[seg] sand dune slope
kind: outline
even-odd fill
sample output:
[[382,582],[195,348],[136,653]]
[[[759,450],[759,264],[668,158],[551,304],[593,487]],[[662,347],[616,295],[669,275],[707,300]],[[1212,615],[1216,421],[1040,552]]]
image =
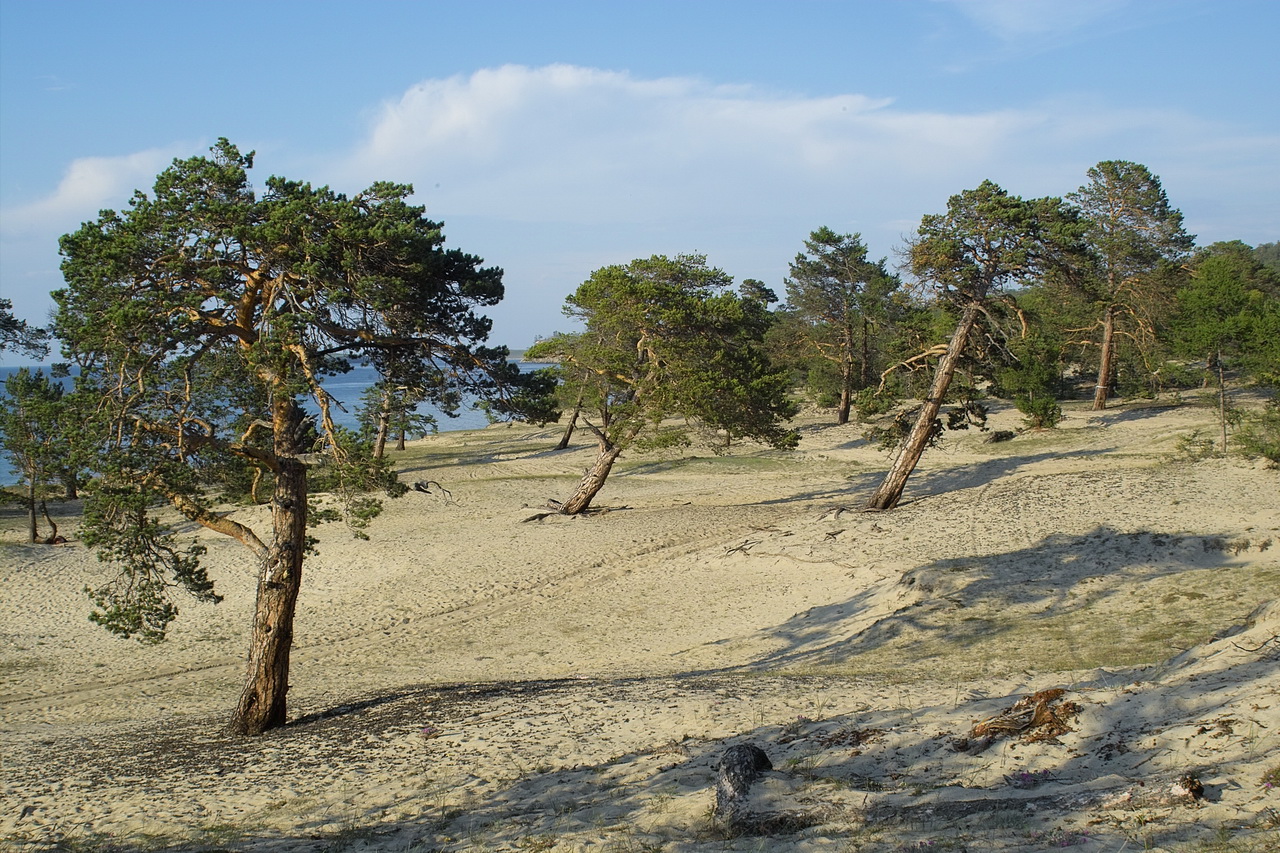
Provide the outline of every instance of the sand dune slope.
[[[297,621],[289,726],[254,740],[234,740],[221,730],[241,678],[255,567],[237,544],[194,528],[224,601],[215,607],[187,601],[167,643],[151,647],[114,639],[88,621],[83,587],[108,571],[79,546],[24,546],[17,515],[0,518],[0,793],[0,840],[13,850],[457,851],[482,850],[1249,850],[1280,849],[1280,473],[1240,459],[1177,460],[1178,438],[1211,425],[1212,411],[1131,404],[1100,414],[1073,408],[1062,428],[992,445],[969,433],[928,454],[895,512],[857,512],[890,460],[820,411],[804,417],[800,450],[789,454],[751,446],[625,458],[589,517],[543,515],[545,499],[565,495],[592,456],[588,445],[552,452],[558,432],[517,426],[429,437],[398,459],[407,480],[438,484],[391,503],[361,543],[337,525],[320,529],[320,554],[308,561]],[[738,742],[760,745],[775,767],[753,787],[748,822],[732,827],[710,814],[716,761]],[[1204,796],[1185,797],[1176,782],[1190,773]],[[996,411],[993,428],[1016,428],[1017,412]],[[237,509],[237,519],[261,524],[262,509]]]

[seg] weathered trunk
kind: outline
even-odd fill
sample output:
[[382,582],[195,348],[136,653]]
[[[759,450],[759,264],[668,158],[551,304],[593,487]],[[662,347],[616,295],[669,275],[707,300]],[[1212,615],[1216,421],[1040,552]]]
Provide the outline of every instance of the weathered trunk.
[[864,316],[862,321],[861,340],[861,359],[859,388],[868,388],[872,382],[870,346],[871,336],[871,325],[869,319]]
[[29,528],[29,542],[35,544],[38,540],[37,507],[37,492],[36,479],[33,475],[29,480],[27,497]]
[[1221,439],[1222,457],[1227,457],[1227,410],[1225,392],[1225,379],[1220,352],[1217,355],[1217,372],[1219,399],[1219,408],[1221,431]]
[[594,462],[574,492],[560,507],[560,513],[567,515],[576,515],[588,509],[592,500],[603,486],[614,464],[621,454],[622,447],[609,441],[603,437],[599,437],[599,453]]
[[568,447],[572,436],[576,428],[577,422],[581,409],[582,398],[580,396],[578,400],[575,404],[573,411],[566,427],[555,449],[558,450],[563,450]]
[[78,485],[79,479],[77,474],[73,471],[65,473],[62,478],[62,483],[64,490],[64,499],[68,501],[73,501],[78,499]]
[[48,510],[46,501],[42,499],[40,503],[41,512],[50,530],[49,534],[43,541],[47,544],[56,544],[58,540],[58,527]]
[[1098,411],[1105,410],[1113,382],[1114,358],[1115,308],[1109,305],[1104,317],[1099,370],[1096,383],[1093,410]]
[[379,460],[383,458],[390,425],[390,391],[386,391],[383,395],[378,416],[378,425],[374,443],[373,454],[374,458]]
[[854,379],[854,361],[853,356],[855,342],[851,325],[846,323],[844,330],[841,351],[841,393],[837,416],[837,425],[844,425],[848,423],[850,414]]
[[294,402],[290,400],[276,406],[272,416],[276,437],[275,452],[279,462],[271,504],[273,536],[260,570],[246,680],[230,729],[239,734],[257,735],[286,723],[286,700],[295,608],[301,582],[307,523],[307,466],[298,458],[297,435],[303,414]]
[[888,510],[896,506],[900,500],[908,479],[926,448],[932,428],[950,383],[978,316],[978,304],[970,303],[965,307],[958,325],[950,341],[946,352],[938,363],[934,379],[917,419],[884,480],[868,502],[866,510]]

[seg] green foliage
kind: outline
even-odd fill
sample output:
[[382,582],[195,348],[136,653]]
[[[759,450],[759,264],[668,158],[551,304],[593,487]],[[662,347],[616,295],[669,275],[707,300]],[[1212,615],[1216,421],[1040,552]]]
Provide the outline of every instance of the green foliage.
[[1248,456],[1265,458],[1272,467],[1280,467],[1280,400],[1272,399],[1260,413],[1250,416],[1246,416],[1235,437],[1237,446]]
[[892,394],[883,392],[872,388],[861,389],[855,396],[853,405],[859,419],[864,420],[886,413],[892,410],[896,404],[896,400]]
[[1247,245],[1237,242],[1213,244],[1197,259],[1190,277],[1177,293],[1178,313],[1172,325],[1172,339],[1177,351],[1185,356],[1204,359],[1212,369],[1225,359],[1267,383],[1280,379],[1280,275],[1261,263]]
[[545,341],[542,351],[562,358],[562,383],[598,415],[598,427],[611,444],[626,446],[647,427],[653,431],[668,418],[683,418],[736,437],[751,437],[779,447],[792,446],[797,438],[780,424],[794,415],[795,407],[787,398],[787,375],[772,367],[759,346],[770,318],[760,301],[742,298],[727,290],[731,280],[720,270],[708,267],[703,256],[654,257],[598,270],[567,300],[566,313],[582,321],[586,331]]
[[902,283],[885,269],[885,261],[870,262],[860,234],[841,235],[824,226],[812,232],[805,242],[805,252],[799,253],[790,265],[790,276],[786,282],[791,322],[789,329],[792,352],[810,363],[806,367],[809,387],[821,399],[832,396],[841,405],[840,422],[846,421],[852,392],[871,384],[883,361],[882,344],[888,337],[889,326],[896,317],[896,294]]
[[42,358],[48,354],[48,347],[46,341],[48,336],[45,330],[30,326],[26,321],[16,318],[12,313],[12,302],[8,299],[0,298],[0,352],[7,350],[15,350],[37,359]]
[[984,181],[979,187],[950,197],[947,213],[925,215],[909,247],[911,272],[918,278],[931,283],[938,298],[957,305],[983,301],[1015,285],[1068,270],[1080,257],[1083,226],[1075,212],[1056,198],[1025,200],[1011,195],[991,181]]
[[[381,182],[352,197],[281,177],[268,177],[257,192],[247,176],[254,159],[223,139],[205,156],[176,161],[157,177],[151,193],[136,192],[123,212],[108,210],[61,240],[66,288],[57,292],[56,333],[80,367],[85,393],[94,400],[102,425],[95,467],[102,477],[85,510],[101,529],[90,536],[111,560],[125,567],[123,581],[100,594],[107,627],[152,640],[173,615],[167,594],[176,584],[202,595],[195,550],[171,539],[162,523],[141,517],[142,508],[168,502],[193,521],[237,538],[265,560],[267,542],[282,543],[281,554],[301,554],[307,544],[299,526],[274,513],[277,529],[261,537],[215,509],[218,498],[265,500],[285,483],[279,506],[306,507],[308,487],[338,496],[336,514],[321,510],[310,521],[344,516],[358,535],[380,507],[372,490],[394,496],[404,491],[386,465],[372,459],[365,444],[332,425],[325,381],[359,363],[371,363],[395,383],[447,408],[466,394],[502,396],[518,386],[503,349],[484,346],[491,322],[476,310],[502,299],[501,269],[481,267],[480,258],[444,248],[441,226],[408,202],[411,186]],[[321,412],[316,422],[301,415],[307,397]],[[292,475],[305,461],[314,466],[312,477]]]
[[85,395],[67,394],[62,383],[38,370],[34,372],[22,367],[7,377],[0,398],[0,456],[7,458],[25,487],[22,500],[28,511],[32,541],[37,539],[37,510],[45,508],[46,495],[54,486],[73,487],[78,480],[85,458],[90,419]]
[[181,588],[198,600],[213,603],[221,601],[199,559],[206,549],[193,540],[187,545],[179,545],[172,530],[149,513],[153,505],[145,491],[108,479],[99,487],[101,499],[86,504],[81,534],[85,546],[96,549],[99,560],[116,565],[119,574],[103,587],[85,589],[97,609],[90,613],[90,620],[120,636],[153,643],[164,640],[168,626],[179,613],[170,596],[171,589]]
[[1277,275],[1280,275],[1280,242],[1272,242],[1268,243],[1260,244],[1254,248],[1254,254],[1257,260]]
[[1212,438],[1204,435],[1198,430],[1194,430],[1190,433],[1178,437],[1175,443],[1175,458],[1183,461],[1196,462],[1211,458],[1216,454],[1215,443]]
[[[1095,408],[1101,408],[1119,380],[1123,391],[1141,390],[1155,378],[1153,368],[1160,361],[1157,351],[1158,335],[1183,272],[1180,263],[1192,247],[1194,238],[1184,231],[1182,213],[1171,206],[1159,180],[1146,166],[1126,161],[1102,161],[1087,172],[1088,182],[1069,196],[1086,226],[1085,234],[1090,257],[1058,281],[1092,308],[1090,323],[1077,329],[1076,344],[1086,350],[1096,350],[1098,377],[1096,381]],[[1115,360],[1122,346],[1137,351],[1119,364]],[[1121,370],[1127,368],[1131,377],[1126,390]]]
[[1010,339],[1007,344],[1009,363],[997,370],[993,393],[1003,397],[1011,397],[1019,411],[1023,413],[1026,426],[1035,429],[1052,428],[1060,422],[1063,413],[1057,401],[1064,391],[1062,379],[1062,345],[1053,330],[1040,327],[1028,335]]
[[425,391],[420,389],[398,384],[384,377],[364,391],[356,413],[362,439],[372,445],[376,444],[380,436],[384,443],[389,437],[403,435],[418,438],[437,431],[439,425],[434,417],[417,411],[417,407],[426,397]]
[[695,432],[711,438],[713,448],[738,438],[751,438],[778,447],[794,447],[799,436],[782,425],[797,412],[788,395],[788,372],[772,366],[761,345],[772,318],[762,300],[738,296],[729,289],[731,279],[722,271],[708,266],[703,255],[672,258],[657,256],[598,269],[566,301],[565,313],[583,323],[584,331],[540,341],[526,356],[557,359],[562,403],[573,406],[581,423],[596,436],[601,453],[574,495],[560,507],[565,513],[583,512],[601,487],[619,454],[628,447],[668,447],[691,441]]
[[[872,425],[863,431],[863,438],[883,451],[891,451],[899,449],[910,434],[922,411],[922,406],[915,407],[897,412],[887,424]],[[940,442],[945,432],[941,418],[933,418],[924,446],[928,448],[936,447]]]

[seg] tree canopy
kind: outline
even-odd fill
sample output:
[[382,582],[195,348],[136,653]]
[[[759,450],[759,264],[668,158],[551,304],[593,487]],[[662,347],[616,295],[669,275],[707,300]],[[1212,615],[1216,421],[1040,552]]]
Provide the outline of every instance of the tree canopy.
[[44,329],[31,326],[27,321],[19,319],[12,314],[12,300],[0,298],[0,352],[7,350],[14,350],[35,358],[42,358],[48,354],[47,334]]
[[[199,565],[199,548],[177,542],[172,527],[155,513],[158,504],[169,504],[192,521],[244,543],[260,565],[249,674],[231,725],[237,731],[254,734],[284,722],[293,613],[309,541],[307,523],[345,513],[358,526],[378,510],[366,490],[403,491],[385,467],[359,455],[334,426],[325,381],[359,361],[402,366],[402,375],[439,397],[463,390],[488,395],[517,380],[504,349],[485,346],[491,322],[478,311],[503,296],[502,272],[459,250],[444,249],[442,227],[408,202],[411,186],[383,182],[351,197],[302,182],[270,176],[258,193],[248,179],[254,159],[223,138],[207,156],[176,161],[157,177],[151,194],[136,192],[124,212],[107,211],[61,240],[66,287],[56,292],[58,335],[100,403],[93,417],[103,448],[95,467],[102,479],[86,511],[86,538],[121,569],[117,583],[94,592],[103,623],[120,633],[157,637],[176,611],[168,591],[178,585],[206,599],[213,593]],[[273,510],[269,530],[254,530],[216,507],[228,481],[265,478]],[[309,506],[308,470],[321,458],[341,499],[319,511]],[[309,399],[320,415],[312,419],[303,408]]]
[[892,297],[901,282],[885,269],[884,261],[871,262],[860,234],[842,235],[825,226],[812,232],[805,242],[805,252],[799,253],[790,265],[790,276],[786,281],[789,308],[801,322],[798,333],[803,345],[834,366],[838,377],[837,424],[848,423],[854,390],[869,387],[874,372],[873,355],[877,331],[881,331],[892,313]]
[[1011,195],[989,180],[975,188],[950,197],[946,213],[925,215],[909,247],[910,271],[933,292],[935,298],[958,313],[958,322],[946,346],[932,352],[940,356],[929,391],[882,484],[868,501],[868,509],[883,510],[896,506],[920,456],[941,429],[937,416],[957,367],[980,321],[987,322],[991,339],[999,335],[998,299],[1007,288],[1039,277],[1049,269],[1067,264],[1078,250],[1079,228],[1074,216],[1055,197],[1027,201]]
[[1102,161],[1087,171],[1088,182],[1069,196],[1087,226],[1086,236],[1092,262],[1068,280],[1092,307],[1091,324],[1077,330],[1080,345],[1098,350],[1098,369],[1093,409],[1104,410],[1115,382],[1115,358],[1119,339],[1126,339],[1141,347],[1148,347],[1155,339],[1161,311],[1171,303],[1176,285],[1170,266],[1183,258],[1193,245],[1194,238],[1183,230],[1182,213],[1170,205],[1160,181],[1146,166],[1126,161]]
[[565,314],[583,323],[583,332],[558,335],[536,344],[527,357],[555,357],[561,361],[561,379],[567,396],[581,401],[579,419],[597,437],[598,457],[575,492],[558,506],[566,514],[586,511],[624,449],[643,439],[649,446],[688,442],[692,430],[722,431],[726,439],[748,437],[781,447],[794,446],[796,436],[781,425],[796,412],[788,398],[786,374],[772,367],[759,345],[770,318],[762,300],[732,293],[731,280],[723,271],[708,266],[703,255],[685,255],[671,259],[661,255],[597,269],[566,301]]

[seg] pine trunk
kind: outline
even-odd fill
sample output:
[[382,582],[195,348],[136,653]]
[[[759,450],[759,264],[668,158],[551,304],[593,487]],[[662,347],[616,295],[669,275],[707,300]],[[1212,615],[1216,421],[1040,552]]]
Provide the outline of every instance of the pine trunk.
[[1221,427],[1222,455],[1225,459],[1227,455],[1227,411],[1225,391],[1225,378],[1220,353],[1217,353],[1217,369],[1220,423]]
[[232,732],[255,736],[286,723],[286,700],[295,608],[301,582],[307,523],[307,466],[298,458],[297,433],[302,413],[290,399],[277,407],[273,417],[279,466],[272,501],[273,537],[260,570],[246,682],[231,724]]
[[28,494],[27,498],[29,527],[29,542],[35,544],[38,540],[37,505],[37,488],[34,474],[30,479],[28,485]]
[[861,340],[861,358],[859,387],[864,389],[870,387],[871,381],[871,355],[870,351],[871,331],[870,322],[865,316],[862,321]]
[[566,515],[575,515],[587,510],[592,500],[603,486],[614,464],[621,454],[622,447],[601,437],[599,444],[599,452],[592,466],[586,473],[574,493],[561,505],[560,512]]
[[846,324],[844,331],[844,338],[841,349],[841,394],[837,417],[837,425],[846,425],[849,420],[854,379],[854,362],[853,355],[855,342],[852,327]]
[[390,427],[390,409],[391,401],[390,397],[391,391],[386,391],[383,396],[380,410],[378,414],[378,424],[374,444],[373,453],[374,459],[382,459],[385,452],[385,447]]
[[558,450],[563,450],[567,448],[574,433],[581,408],[581,397],[576,404],[566,427],[555,449]]
[[969,304],[965,308],[960,321],[949,343],[947,351],[937,365],[935,377],[918,417],[886,477],[865,507],[869,510],[886,510],[894,508],[900,500],[909,477],[928,444],[930,434],[945,395],[978,316],[978,304]]
[[1108,307],[1104,320],[1101,348],[1100,365],[1095,390],[1093,410],[1098,411],[1106,409],[1113,379],[1114,365],[1114,348],[1115,312],[1113,307]]

